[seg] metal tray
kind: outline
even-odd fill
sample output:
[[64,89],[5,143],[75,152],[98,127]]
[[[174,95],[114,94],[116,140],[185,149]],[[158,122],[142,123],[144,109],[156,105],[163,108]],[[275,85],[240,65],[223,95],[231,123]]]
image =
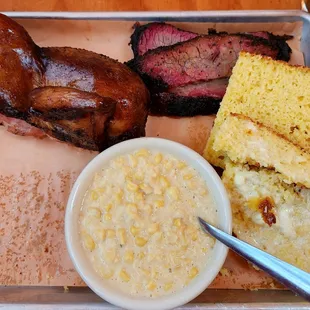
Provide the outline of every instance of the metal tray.
[[[210,11],[160,12],[48,12],[3,12],[7,15],[14,18],[33,19],[67,19],[102,20],[163,21],[194,22],[241,23],[263,23],[294,22],[298,21],[302,22],[301,52],[303,53],[306,66],[310,66],[310,14],[303,11],[294,10],[292,11]],[[66,292],[63,287],[54,287],[12,286],[8,287],[0,286],[0,309],[87,309],[91,310],[100,309],[118,309],[118,308],[104,301],[87,288],[70,288]],[[310,304],[305,302],[299,297],[289,291],[281,290],[260,290],[256,291],[234,290],[225,289],[221,290],[209,289],[204,292],[190,303],[177,309],[284,309],[310,309]]]

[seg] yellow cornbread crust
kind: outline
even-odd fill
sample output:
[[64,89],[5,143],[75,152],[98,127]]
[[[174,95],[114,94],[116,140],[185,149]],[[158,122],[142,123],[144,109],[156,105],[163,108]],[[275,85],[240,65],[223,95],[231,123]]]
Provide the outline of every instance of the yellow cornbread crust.
[[244,115],[249,117],[254,121],[258,121],[263,125],[272,129],[278,134],[295,145],[308,152],[310,151],[310,124],[309,120],[310,110],[310,90],[308,86],[310,82],[310,69],[302,66],[293,66],[282,61],[275,61],[268,57],[241,52],[232,73],[226,93],[222,101],[221,106],[217,114],[211,134],[204,152],[204,156],[211,164],[224,168],[223,155],[220,151],[215,151],[213,147],[214,139],[220,127],[226,118],[231,113],[235,113]]

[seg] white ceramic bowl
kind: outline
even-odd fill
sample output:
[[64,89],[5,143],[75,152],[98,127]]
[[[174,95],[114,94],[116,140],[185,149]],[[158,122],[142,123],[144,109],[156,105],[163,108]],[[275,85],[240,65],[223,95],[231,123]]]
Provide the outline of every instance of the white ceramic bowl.
[[141,148],[147,148],[169,153],[180,159],[184,160],[198,171],[205,180],[210,192],[213,196],[218,210],[219,220],[219,228],[226,232],[231,233],[232,220],[229,200],[225,189],[219,176],[208,162],[196,152],[181,144],[168,140],[157,138],[139,138],[126,141],[113,146],[96,156],[84,169],[79,176],[73,188],[68,201],[65,218],[65,232],[67,247],[71,258],[77,271],[86,284],[98,295],[107,301],[113,304],[126,309],[143,310],[151,310],[170,309],[187,303],[204,291],[214,279],[220,270],[226,258],[228,249],[217,240],[212,251],[212,257],[204,270],[200,271],[199,275],[183,290],[167,296],[152,299],[132,297],[114,289],[94,271],[85,254],[79,238],[78,216],[83,197],[95,173],[101,169],[108,161],[120,155],[135,151]]

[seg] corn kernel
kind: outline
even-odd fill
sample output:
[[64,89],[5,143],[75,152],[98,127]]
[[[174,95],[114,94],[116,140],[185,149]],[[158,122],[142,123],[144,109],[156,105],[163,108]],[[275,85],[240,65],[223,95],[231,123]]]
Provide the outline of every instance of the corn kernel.
[[140,252],[140,254],[139,252],[137,256],[138,258],[139,259],[143,259],[145,257],[145,253],[144,252]]
[[192,233],[191,238],[192,241],[196,241],[198,238],[197,232],[193,232],[195,233]]
[[146,149],[141,149],[135,153],[135,155],[143,157],[145,157],[149,155],[149,151]]
[[156,290],[156,283],[154,281],[150,281],[147,285],[147,289],[153,291],[155,288]]
[[184,251],[186,251],[188,249],[188,245],[183,245],[182,247],[181,245],[181,250]]
[[135,240],[135,244],[140,247],[143,247],[147,242],[147,240],[145,238],[141,237],[136,237]]
[[128,179],[126,186],[127,190],[134,192],[138,191],[138,187],[139,189],[138,185],[133,182],[129,180]]
[[91,199],[94,201],[98,200],[99,196],[97,192],[93,190],[91,193]]
[[143,209],[146,213],[147,215],[151,215],[153,211],[153,209],[151,205],[148,204],[144,204],[146,205],[143,205]]
[[135,168],[137,166],[138,162],[137,158],[131,154],[129,156],[129,160],[132,167]]
[[188,242],[186,238],[185,231],[186,230],[182,230],[180,229],[184,227],[180,227],[179,238],[180,242],[182,242],[182,244],[187,245],[188,245]]
[[114,238],[116,234],[115,235],[115,230],[113,229],[108,229],[106,235],[108,238]]
[[137,206],[136,204],[132,203],[128,203],[127,206],[128,213],[132,215],[136,215],[138,211]]
[[170,184],[166,177],[164,176],[160,176],[159,180],[161,185],[165,188],[167,188],[171,185]]
[[96,189],[97,192],[102,194],[103,193],[105,192],[105,189],[101,187]]
[[123,190],[119,189],[117,193],[116,194],[115,199],[117,203],[121,203],[123,199],[124,194]]
[[162,160],[163,157],[161,153],[157,153],[154,158],[154,160],[155,164],[159,164]]
[[180,218],[175,218],[173,221],[173,225],[177,227],[181,227],[182,223],[182,219]]
[[121,273],[119,274],[121,279],[126,282],[129,282],[130,280],[130,275],[126,272],[127,271],[123,269],[119,272]]
[[144,196],[142,192],[137,192],[136,194],[135,192],[134,199],[136,201],[140,201],[144,200]]
[[141,173],[136,172],[133,176],[133,180],[134,179],[138,181],[143,181],[144,177],[143,173],[139,172]]
[[192,226],[189,226],[187,230],[187,233],[190,237],[192,241],[196,241],[198,238],[198,229],[197,231],[196,227]]
[[141,190],[146,194],[151,194],[153,191],[152,187],[150,185],[143,183],[140,185]]
[[124,256],[124,261],[127,263],[132,263],[134,260],[134,255],[133,251],[127,251]]
[[203,253],[207,253],[208,250],[206,250],[208,249],[203,247],[202,250]]
[[167,191],[170,198],[174,200],[178,200],[179,198],[179,190],[175,187],[170,187]]
[[179,169],[183,169],[184,168],[187,166],[185,162],[183,161],[179,161],[177,164],[177,168]]
[[94,241],[90,235],[86,233],[85,235],[84,233],[83,239],[83,243],[85,248],[90,251],[94,250],[95,246],[95,242]]
[[190,278],[192,279],[197,276],[198,272],[198,269],[195,267],[194,267],[190,270],[189,277]]
[[161,208],[164,207],[165,202],[163,201],[165,200],[157,200],[154,202],[154,206],[157,208]]
[[157,187],[155,187],[154,190],[154,194],[157,195],[162,195],[163,194],[163,190],[161,188]]
[[165,291],[168,291],[172,288],[173,284],[172,282],[167,282],[169,283],[165,283],[164,288]]
[[121,156],[120,156],[116,158],[115,161],[117,164],[123,165],[125,162],[124,158]]
[[99,209],[98,208],[90,207],[92,208],[88,208],[87,213],[91,216],[98,218],[102,217],[101,216],[101,213]]
[[160,241],[163,239],[163,233],[161,232],[156,232],[153,237],[155,240]]
[[101,241],[105,240],[106,236],[106,230],[104,229],[96,229],[94,232],[94,236],[97,240]]
[[206,196],[207,195],[207,191],[208,190],[204,189],[200,191],[200,195],[202,196]]
[[151,276],[153,279],[158,279],[159,272],[153,268],[152,267]]
[[138,227],[132,226],[131,225],[130,230],[131,234],[134,236],[135,236],[139,233],[140,229]]
[[166,160],[164,164],[165,169],[168,171],[170,171],[172,169],[173,165],[171,161]]
[[149,173],[153,181],[155,181],[158,177],[158,173],[153,169],[149,169]]
[[184,180],[189,180],[193,178],[193,175],[191,174],[185,174],[183,177]]
[[98,269],[97,267],[97,273],[98,271],[99,275],[105,279],[109,279],[113,276],[114,272],[114,271],[110,269],[111,270],[107,270],[103,267],[99,267]]
[[131,170],[131,168],[127,166],[125,166],[121,169],[125,177],[127,177],[129,174]]
[[111,210],[112,208],[112,204],[108,204],[104,206],[105,211],[107,211],[107,212]]
[[118,236],[120,244],[123,245],[126,243],[126,230],[124,228],[120,228],[119,230],[118,228]]
[[187,183],[188,188],[192,190],[198,187],[196,185],[195,182],[191,181],[190,181]]
[[104,214],[104,220],[107,221],[111,221],[112,217],[112,214],[111,213],[108,213]]
[[150,234],[153,234],[159,230],[159,223],[153,223],[149,226],[148,231]]
[[114,262],[116,257],[116,253],[115,249],[110,249],[106,251],[104,257],[105,260],[111,263],[113,263]]
[[145,269],[142,269],[143,272],[146,277],[150,277],[151,273],[150,274],[149,270]]

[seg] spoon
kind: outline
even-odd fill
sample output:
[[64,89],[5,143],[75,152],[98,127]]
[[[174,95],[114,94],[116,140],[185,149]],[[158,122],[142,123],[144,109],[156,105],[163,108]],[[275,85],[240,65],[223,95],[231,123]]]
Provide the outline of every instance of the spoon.
[[202,219],[199,216],[198,219],[203,230],[211,235],[235,252],[255,265],[262,270],[266,272],[291,290],[305,299],[305,300],[310,301],[310,274],[267,253],[249,244],[238,239],[207,223]]

